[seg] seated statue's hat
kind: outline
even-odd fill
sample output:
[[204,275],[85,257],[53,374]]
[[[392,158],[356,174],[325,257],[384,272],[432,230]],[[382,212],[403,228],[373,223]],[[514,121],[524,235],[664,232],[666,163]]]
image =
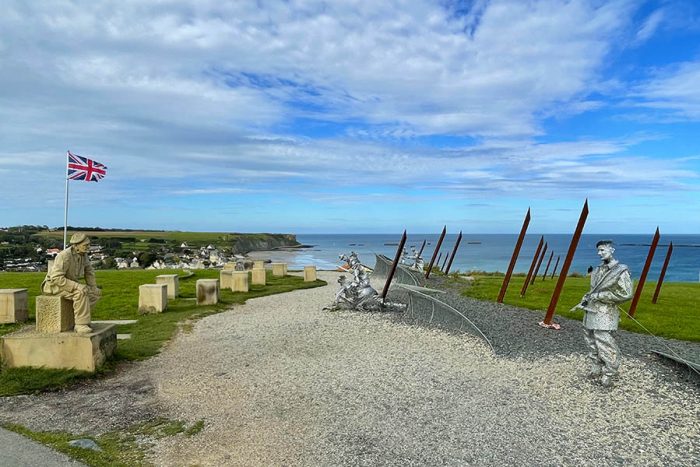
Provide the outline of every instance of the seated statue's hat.
[[89,240],[87,236],[83,233],[76,233],[71,236],[69,243],[72,245],[81,243],[87,240]]

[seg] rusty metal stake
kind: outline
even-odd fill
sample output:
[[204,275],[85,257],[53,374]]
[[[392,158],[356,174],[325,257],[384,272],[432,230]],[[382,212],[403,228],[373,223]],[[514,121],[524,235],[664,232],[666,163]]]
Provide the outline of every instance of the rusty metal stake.
[[634,316],[646,279],[649,270],[651,265],[660,236],[659,230],[657,226],[647,258],[631,303],[628,313],[630,317]]
[[445,275],[449,274],[450,269],[457,252],[459,246],[462,238],[462,232],[461,230],[457,238],[456,243],[452,252],[452,254],[449,263],[447,264],[447,268],[445,271]]
[[532,276],[530,285],[534,284],[535,281],[543,260],[547,251],[548,245],[547,241],[546,243],[545,241],[544,247],[540,256],[535,270]]
[[508,287],[523,241],[530,221],[530,209],[528,208],[520,233],[513,252],[512,256],[499,293],[497,300],[498,303],[502,303]]
[[551,251],[549,259],[542,277],[542,281],[544,281],[547,275],[547,273],[551,264],[551,260],[552,262],[554,252],[552,251]]
[[427,240],[428,239],[424,240],[418,253],[419,258],[421,256],[427,241]]
[[[444,226],[443,230],[437,244],[430,263],[427,271],[425,275],[425,279],[429,278],[430,273],[434,264],[443,240],[446,234],[446,226]],[[438,262],[439,264],[439,259]]]
[[392,280],[400,259],[407,237],[405,229],[399,244],[391,270],[388,276],[382,292],[381,298],[385,299],[389,289]]
[[575,232],[573,236],[561,271],[556,285],[550,301],[544,321],[543,320],[544,325],[549,326],[552,324],[552,319],[555,313],[556,307],[571,264],[573,260],[578,243],[581,235],[589,212],[587,200],[586,198]]
[[444,274],[445,268],[445,267],[449,259],[450,255],[450,254],[448,251],[445,257],[445,261],[444,259],[441,269],[442,270]]
[[657,284],[654,295],[653,296],[652,303],[655,304],[657,303],[658,297],[665,275],[672,254],[673,248],[673,244],[674,243],[670,242],[665,259],[663,265]]
[[555,266],[552,272],[551,276],[552,280],[554,276],[558,267],[560,260],[560,255],[558,255],[555,265]]
[[542,235],[541,237],[534,255],[527,275],[521,289],[520,296],[524,297],[531,280],[536,263],[540,255],[544,240]]
[[438,257],[435,263],[437,268],[438,266],[439,268],[439,264],[442,258],[443,254],[443,252],[440,252]]

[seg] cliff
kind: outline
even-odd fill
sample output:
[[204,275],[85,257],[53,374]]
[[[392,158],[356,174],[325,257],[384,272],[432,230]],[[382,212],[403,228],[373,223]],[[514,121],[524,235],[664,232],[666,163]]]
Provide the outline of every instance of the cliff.
[[302,245],[296,240],[296,236],[291,234],[246,234],[240,236],[232,241],[231,246],[234,253],[243,254],[253,251],[259,251],[272,250],[284,247],[298,247]]

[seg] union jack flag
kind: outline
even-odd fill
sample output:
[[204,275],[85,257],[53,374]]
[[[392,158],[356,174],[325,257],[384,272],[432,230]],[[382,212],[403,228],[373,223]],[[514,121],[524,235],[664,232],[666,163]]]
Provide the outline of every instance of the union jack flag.
[[92,181],[97,182],[103,178],[106,174],[107,167],[98,162],[81,156],[75,155],[69,151],[67,152],[68,160],[68,180],[81,180],[89,182]]

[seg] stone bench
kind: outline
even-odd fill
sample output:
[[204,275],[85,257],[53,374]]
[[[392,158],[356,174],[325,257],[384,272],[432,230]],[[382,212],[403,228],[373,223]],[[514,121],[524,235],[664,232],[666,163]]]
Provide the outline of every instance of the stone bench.
[[41,295],[36,297],[36,332],[50,334],[72,331],[74,327],[74,314],[72,301],[57,295]]
[[164,275],[160,275],[156,276],[156,284],[167,284],[167,295],[169,299],[176,299],[179,295],[179,278],[177,274],[168,274]]
[[28,319],[28,289],[24,288],[19,289],[0,289],[0,324],[23,322]]
[[272,268],[273,274],[274,276],[283,277],[283,276],[287,275],[287,263],[272,263]]
[[304,269],[304,282],[312,282],[317,280],[317,276],[316,267],[312,265],[313,266],[305,266]]
[[196,282],[196,287],[197,305],[213,305],[218,303],[220,296],[219,280],[215,279],[198,279]]
[[139,287],[139,298],[138,309],[140,313],[159,313],[167,310],[168,296],[167,284],[145,284],[140,286]]
[[266,285],[266,270],[263,268],[253,268],[251,273],[252,279],[251,283],[254,285]]
[[232,275],[233,269],[224,269],[220,271],[220,276],[219,280],[221,289],[231,289],[232,287],[233,279]]
[[232,283],[231,290],[234,292],[248,292],[249,290],[248,271],[232,271]]

